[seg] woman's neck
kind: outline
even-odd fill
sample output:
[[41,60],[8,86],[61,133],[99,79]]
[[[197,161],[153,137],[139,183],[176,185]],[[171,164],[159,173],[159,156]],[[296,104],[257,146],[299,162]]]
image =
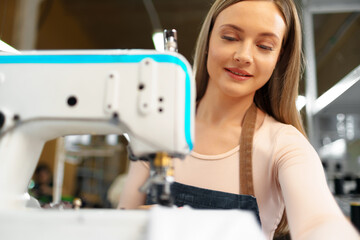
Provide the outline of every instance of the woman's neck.
[[222,125],[237,125],[241,124],[245,114],[247,110],[253,102],[254,94],[236,98],[227,96],[217,89],[208,86],[208,88],[202,99],[200,101],[198,105],[196,116],[197,120],[205,122],[209,124]]

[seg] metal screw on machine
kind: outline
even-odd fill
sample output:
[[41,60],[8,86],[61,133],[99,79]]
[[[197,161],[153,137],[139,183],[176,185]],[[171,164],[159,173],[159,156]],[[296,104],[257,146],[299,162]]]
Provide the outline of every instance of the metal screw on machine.
[[164,46],[166,51],[178,52],[177,35],[177,31],[174,29],[170,29],[172,30],[165,29],[164,32]]
[[79,198],[75,198],[73,201],[74,209],[79,210],[82,205],[82,200]]

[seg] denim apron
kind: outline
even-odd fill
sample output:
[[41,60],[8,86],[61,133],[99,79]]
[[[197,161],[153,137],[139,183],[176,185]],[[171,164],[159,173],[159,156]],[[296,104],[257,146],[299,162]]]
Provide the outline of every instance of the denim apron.
[[[196,209],[239,209],[252,211],[261,226],[259,211],[256,199],[254,196],[254,191],[252,173],[252,146],[255,127],[257,109],[254,102],[246,112],[242,126],[242,130],[240,138],[240,194],[236,194],[200,188],[175,182],[171,184],[171,194],[173,198],[173,203],[179,207],[186,205]],[[146,201],[146,204],[156,204],[148,194]]]

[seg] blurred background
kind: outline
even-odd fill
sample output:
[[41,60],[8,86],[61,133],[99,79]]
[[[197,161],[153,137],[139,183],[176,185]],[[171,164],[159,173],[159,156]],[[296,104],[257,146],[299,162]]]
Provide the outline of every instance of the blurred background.
[[[306,105],[299,106],[311,142],[321,157],[327,176],[330,188],[337,197],[339,203],[344,205],[343,210],[348,214],[347,200],[357,198],[360,193],[360,82],[360,0],[296,0],[304,28],[304,48],[307,64],[305,73],[301,82],[299,95]],[[164,29],[177,29],[179,51],[192,64],[195,43],[203,20],[213,1],[212,0],[44,0],[0,0],[0,39],[19,50],[68,49],[154,49],[153,34]],[[48,141],[40,158],[37,170],[29,187],[30,192],[44,203],[52,201],[54,184],[53,180],[63,172],[64,180],[61,186],[61,196],[64,201],[71,201],[76,197],[81,197],[84,207],[112,208],[116,206],[128,165],[126,145],[128,140],[123,136],[74,136]]]

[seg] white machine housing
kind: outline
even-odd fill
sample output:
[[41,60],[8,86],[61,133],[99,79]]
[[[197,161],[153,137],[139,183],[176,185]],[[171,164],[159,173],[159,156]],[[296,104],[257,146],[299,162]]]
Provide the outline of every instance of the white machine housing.
[[173,52],[159,52],[151,50],[77,50],[75,51],[24,51],[17,55],[4,53],[0,53],[0,209],[21,208],[25,206],[24,192],[26,192],[28,183],[34,171],[45,142],[61,136],[79,134],[120,134],[127,133],[130,139],[130,145],[135,156],[142,157],[164,151],[171,156],[183,156],[189,153],[193,147],[195,103],[195,85],[191,72],[190,64],[180,54]]

